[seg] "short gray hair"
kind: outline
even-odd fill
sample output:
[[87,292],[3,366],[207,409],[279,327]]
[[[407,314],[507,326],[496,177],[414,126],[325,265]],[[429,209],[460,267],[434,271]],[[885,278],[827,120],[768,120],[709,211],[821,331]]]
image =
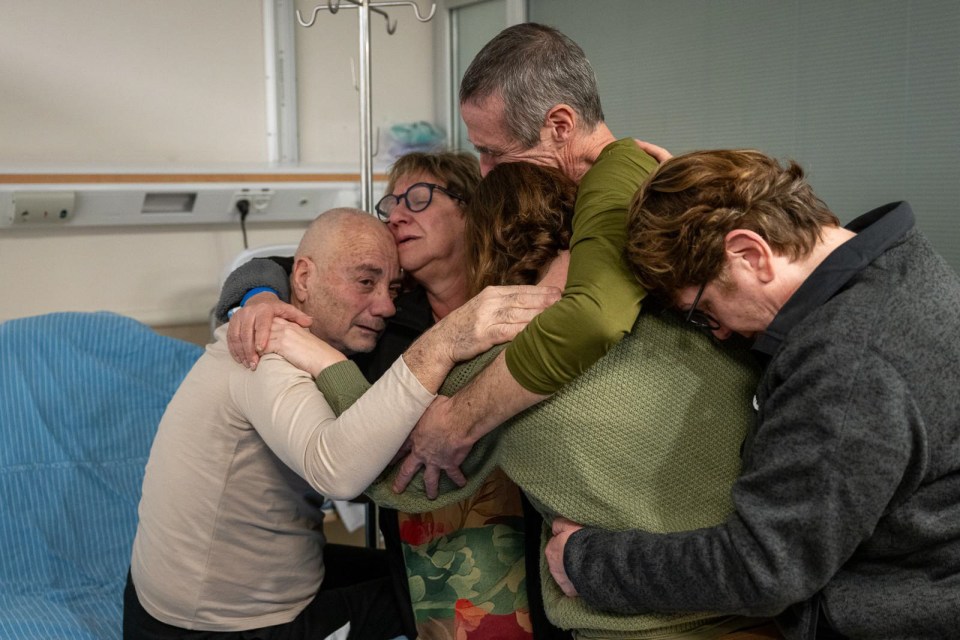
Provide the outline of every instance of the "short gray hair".
[[534,23],[524,23],[506,28],[483,47],[468,67],[460,84],[459,103],[478,103],[496,94],[503,98],[505,126],[511,136],[527,148],[531,148],[540,142],[540,130],[550,109],[561,103],[571,106],[577,113],[583,126],[591,130],[604,120],[594,72],[582,49],[569,38],[554,28]]

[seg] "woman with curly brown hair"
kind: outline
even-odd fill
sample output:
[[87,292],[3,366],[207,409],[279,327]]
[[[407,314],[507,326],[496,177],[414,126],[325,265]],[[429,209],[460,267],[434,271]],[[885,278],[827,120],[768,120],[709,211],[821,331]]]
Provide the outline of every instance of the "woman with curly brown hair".
[[468,282],[473,296],[489,285],[530,283],[542,280],[544,267],[569,249],[577,185],[559,170],[526,163],[513,163],[495,168],[479,184],[465,226]]

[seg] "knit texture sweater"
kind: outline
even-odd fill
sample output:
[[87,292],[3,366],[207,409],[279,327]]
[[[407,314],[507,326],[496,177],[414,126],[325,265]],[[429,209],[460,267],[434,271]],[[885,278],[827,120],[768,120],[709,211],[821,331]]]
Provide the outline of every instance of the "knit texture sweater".
[[[462,467],[470,482],[461,490],[444,477],[439,498],[433,502],[425,496],[420,478],[415,478],[404,494],[395,495],[390,488],[396,470],[389,471],[367,491],[377,503],[409,512],[427,511],[468,497],[498,465],[524,490],[549,523],[556,514],[589,525],[613,530],[638,529],[659,532],[683,531],[720,523],[732,510],[730,488],[740,469],[740,447],[753,417],[750,402],[758,376],[749,354],[723,347],[666,313],[643,312],[631,333],[592,367],[546,401],[518,415],[477,442]],[[705,612],[677,615],[627,615],[604,613],[587,606],[581,598],[565,598],[543,564],[541,578],[547,615],[556,626],[576,630],[581,637],[653,638],[716,623],[717,615]],[[317,382],[336,412],[344,409],[369,386],[352,363],[341,363],[324,371]],[[497,355],[497,348],[473,361],[458,366],[447,379],[440,393],[452,395]]]

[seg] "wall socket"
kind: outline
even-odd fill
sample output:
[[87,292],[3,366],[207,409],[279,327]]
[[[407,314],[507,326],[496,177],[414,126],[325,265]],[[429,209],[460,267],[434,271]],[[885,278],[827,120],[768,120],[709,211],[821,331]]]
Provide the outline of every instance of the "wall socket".
[[13,197],[14,223],[48,223],[65,222],[74,214],[76,197],[74,191],[15,191]]
[[230,207],[230,212],[237,212],[237,202],[245,199],[250,202],[250,214],[267,213],[275,192],[268,188],[244,188],[233,195]]

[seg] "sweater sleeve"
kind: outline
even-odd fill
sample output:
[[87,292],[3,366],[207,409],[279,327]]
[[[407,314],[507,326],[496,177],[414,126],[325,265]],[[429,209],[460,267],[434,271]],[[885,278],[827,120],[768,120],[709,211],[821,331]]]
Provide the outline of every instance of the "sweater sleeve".
[[239,371],[231,380],[231,391],[238,406],[273,452],[317,491],[331,499],[349,499],[358,495],[380,474],[396,453],[419,418],[435,397],[423,387],[401,359],[363,395],[338,417],[317,388],[313,379],[277,355],[265,355],[256,371]]
[[525,389],[538,394],[551,394],[587,369],[629,332],[637,318],[644,292],[627,268],[622,257],[626,235],[625,222],[629,202],[642,182],[656,166],[656,161],[640,150],[632,139],[624,139],[607,146],[580,183],[574,218],[569,270],[565,290],[560,300],[538,316],[515,338],[506,351],[506,363],[512,376]]
[[844,346],[826,338],[810,341],[804,351],[780,355],[775,372],[768,370],[764,382],[772,388],[760,407],[759,426],[747,450],[742,474],[733,487],[734,512],[723,525],[689,532],[656,534],[639,531],[610,532],[593,529],[580,530],[568,540],[563,558],[567,572],[584,601],[598,609],[626,613],[695,611],[702,610],[757,616],[776,615],[792,604],[805,602],[824,587],[861,545],[865,545],[890,506],[912,493],[922,481],[927,437],[913,399],[891,364],[871,355],[862,341],[850,340]]
[[286,302],[290,300],[289,276],[292,268],[292,260],[288,258],[255,258],[237,268],[227,278],[221,291],[220,297],[214,310],[215,317],[218,322],[223,323],[229,319],[227,314],[232,309],[240,306],[241,301],[247,292],[257,287],[268,287],[276,291],[280,299]]

